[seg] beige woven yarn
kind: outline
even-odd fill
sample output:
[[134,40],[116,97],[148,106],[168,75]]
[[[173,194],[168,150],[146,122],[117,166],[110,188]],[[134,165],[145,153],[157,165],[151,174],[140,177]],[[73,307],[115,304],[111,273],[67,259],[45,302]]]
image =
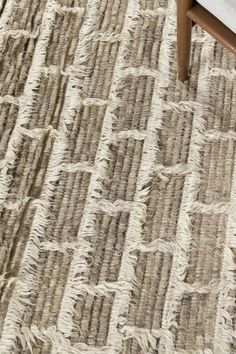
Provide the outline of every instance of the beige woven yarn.
[[191,79],[183,84],[177,80],[176,49],[176,1],[170,0],[0,0],[0,271],[0,354],[219,354],[236,353],[236,326],[235,311],[236,289],[236,69],[236,58],[198,28],[194,28]]

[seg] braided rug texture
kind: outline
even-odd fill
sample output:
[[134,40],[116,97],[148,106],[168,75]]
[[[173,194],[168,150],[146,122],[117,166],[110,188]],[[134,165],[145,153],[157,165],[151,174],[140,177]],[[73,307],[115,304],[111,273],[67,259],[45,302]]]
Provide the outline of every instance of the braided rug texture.
[[176,49],[176,0],[1,0],[0,7],[0,222],[0,354],[7,354],[182,354],[236,353],[236,325],[235,314],[236,284],[235,279],[236,263],[236,58],[198,28],[194,28],[191,73],[191,79],[183,84],[177,80]]

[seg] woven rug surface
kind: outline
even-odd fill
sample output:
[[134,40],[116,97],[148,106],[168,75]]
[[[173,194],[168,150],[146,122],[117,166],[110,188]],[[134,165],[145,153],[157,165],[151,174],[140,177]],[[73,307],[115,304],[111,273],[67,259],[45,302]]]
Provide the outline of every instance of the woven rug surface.
[[236,58],[199,28],[194,28],[191,73],[191,79],[183,84],[177,80],[176,49],[176,0],[1,0],[0,7],[0,222],[0,354],[7,354],[182,354],[236,353],[236,328],[235,311],[236,289],[235,275],[236,267]]

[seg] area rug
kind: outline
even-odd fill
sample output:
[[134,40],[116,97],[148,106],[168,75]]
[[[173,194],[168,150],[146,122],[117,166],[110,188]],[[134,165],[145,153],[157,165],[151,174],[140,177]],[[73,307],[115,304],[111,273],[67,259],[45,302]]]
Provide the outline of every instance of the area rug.
[[235,291],[236,253],[236,58],[198,28],[194,28],[191,73],[191,78],[183,84],[177,80],[176,49],[176,0],[2,0],[0,26],[0,208],[1,212],[0,283],[0,354],[157,354],[185,354],[236,353]]

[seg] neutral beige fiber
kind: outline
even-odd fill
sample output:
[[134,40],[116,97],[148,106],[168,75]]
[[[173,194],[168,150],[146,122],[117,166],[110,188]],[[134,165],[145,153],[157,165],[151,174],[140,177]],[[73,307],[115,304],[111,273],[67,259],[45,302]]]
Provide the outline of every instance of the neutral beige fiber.
[[235,311],[236,289],[236,69],[236,58],[201,30],[194,28],[191,79],[182,85],[177,78],[176,53],[176,2],[170,0],[1,0],[0,5],[0,208],[1,212],[0,245],[0,354],[185,354],[236,353],[236,328]]

